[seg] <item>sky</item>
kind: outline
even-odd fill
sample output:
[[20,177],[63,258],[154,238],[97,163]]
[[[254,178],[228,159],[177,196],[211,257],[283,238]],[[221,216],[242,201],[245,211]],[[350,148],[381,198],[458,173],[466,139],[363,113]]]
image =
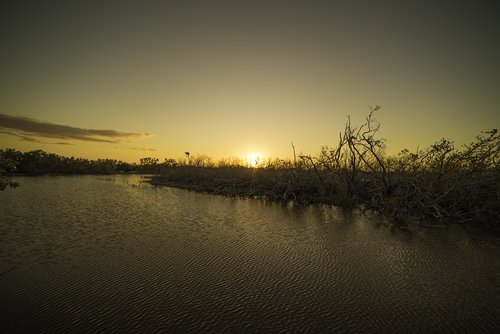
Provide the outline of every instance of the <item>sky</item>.
[[141,157],[180,158],[186,151],[218,158],[255,156],[291,158],[293,142],[298,153],[317,154],[324,145],[335,146],[349,114],[354,124],[362,122],[369,112],[369,106],[382,106],[375,116],[381,124],[381,136],[388,139],[388,154],[395,154],[403,148],[425,147],[442,138],[453,139],[458,145],[472,141],[481,131],[500,127],[500,6],[498,1],[313,1],[27,1],[18,0],[0,2],[0,148],[13,148],[23,151],[38,149],[63,155],[90,158],[108,158],[137,162]]

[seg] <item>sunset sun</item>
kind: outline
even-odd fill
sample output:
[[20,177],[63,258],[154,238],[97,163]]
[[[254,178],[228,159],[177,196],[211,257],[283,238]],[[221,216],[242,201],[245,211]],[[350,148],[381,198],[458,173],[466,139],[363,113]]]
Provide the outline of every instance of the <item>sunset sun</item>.
[[259,152],[250,152],[245,155],[245,161],[248,165],[250,167],[255,167],[260,163],[262,162],[263,158],[262,154]]

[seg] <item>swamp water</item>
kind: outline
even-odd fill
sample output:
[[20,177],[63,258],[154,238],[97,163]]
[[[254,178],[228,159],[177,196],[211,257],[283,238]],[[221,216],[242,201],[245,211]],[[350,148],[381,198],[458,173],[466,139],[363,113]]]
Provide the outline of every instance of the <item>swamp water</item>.
[[362,214],[324,206],[296,207],[250,199],[237,199],[201,194],[170,188],[156,188],[141,182],[141,177],[133,176],[69,176],[17,177],[21,187],[0,192],[0,332],[232,332],[497,332],[500,327],[500,247],[484,242],[455,225],[445,229],[417,229],[410,233],[391,229]]

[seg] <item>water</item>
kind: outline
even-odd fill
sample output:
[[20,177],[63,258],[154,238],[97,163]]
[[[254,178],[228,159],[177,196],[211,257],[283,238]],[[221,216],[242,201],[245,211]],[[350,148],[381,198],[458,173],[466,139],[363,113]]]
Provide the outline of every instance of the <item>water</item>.
[[412,233],[390,229],[359,213],[321,206],[300,208],[249,199],[236,199],[200,194],[169,188],[155,188],[142,183],[139,176],[17,177],[21,187],[0,192],[0,323],[2,332],[260,332],[497,332],[500,327],[500,248],[482,240],[458,226],[446,229],[416,229]]

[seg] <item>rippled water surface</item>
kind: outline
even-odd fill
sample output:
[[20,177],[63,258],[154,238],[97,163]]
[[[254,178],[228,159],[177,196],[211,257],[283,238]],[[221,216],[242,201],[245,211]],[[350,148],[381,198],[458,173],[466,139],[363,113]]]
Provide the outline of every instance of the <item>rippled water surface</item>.
[[70,332],[108,331],[125,332],[420,332],[497,332],[500,322],[500,274],[499,247],[479,240],[458,226],[446,229],[421,229],[411,233],[390,229],[363,215],[323,206],[300,208],[248,199],[236,199],[200,194],[169,188],[154,188],[142,183],[139,176],[17,177],[21,187],[0,192],[0,331],[11,332],[27,331]]

